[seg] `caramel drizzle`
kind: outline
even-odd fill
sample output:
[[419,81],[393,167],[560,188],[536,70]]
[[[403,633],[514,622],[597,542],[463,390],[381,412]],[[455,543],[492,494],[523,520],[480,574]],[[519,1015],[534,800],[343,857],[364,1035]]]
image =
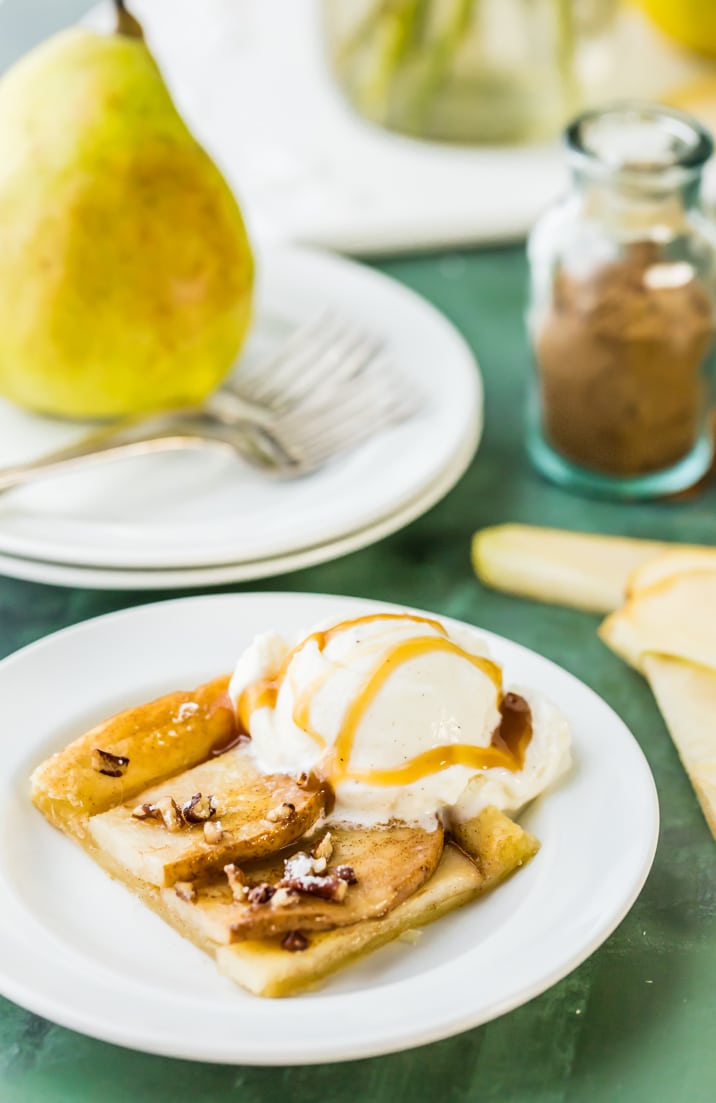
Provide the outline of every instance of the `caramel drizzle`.
[[[499,766],[515,771],[522,768],[525,751],[531,737],[531,718],[527,704],[510,693],[502,697],[501,669],[489,659],[466,652],[447,637],[445,629],[439,622],[423,617],[401,614],[374,614],[347,621],[323,631],[314,633],[287,654],[275,676],[258,681],[243,691],[236,706],[240,729],[248,733],[252,713],[257,708],[274,707],[290,664],[297,651],[314,640],[321,652],[333,637],[346,629],[380,619],[410,620],[429,625],[439,632],[439,636],[422,636],[397,642],[370,674],[365,684],[348,708],[323,773],[332,785],[347,779],[379,786],[407,785],[456,764],[479,770]],[[466,744],[450,744],[429,749],[394,769],[357,771],[349,768],[358,728],[367,710],[386,681],[402,664],[414,658],[436,652],[447,652],[465,660],[487,675],[499,690],[502,722],[494,734],[490,745],[482,748]],[[326,740],[310,725],[310,708],[314,693],[330,674],[330,669],[303,693],[294,706],[294,723],[323,748]]]
[[[488,659],[470,654],[445,637],[418,637],[398,643],[369,677],[362,691],[349,706],[340,732],[334,745],[329,775],[334,783],[344,779],[368,781],[373,784],[389,785],[394,782],[380,780],[382,774],[392,771],[365,771],[361,777],[348,768],[358,727],[365,713],[381,688],[398,667],[409,660],[423,655],[442,651],[457,655],[485,673],[493,680],[499,689],[501,684],[501,673],[498,667]],[[400,777],[397,784],[409,784],[433,772],[434,766],[429,752],[416,756],[399,769]],[[454,749],[467,753],[476,749],[467,745],[455,744]],[[448,748],[437,748],[441,753]]]
[[483,748],[460,744],[434,747],[420,754],[401,766],[385,770],[350,771],[350,780],[369,783],[376,786],[403,786],[455,765],[468,767],[476,771],[493,767],[506,766],[511,770],[515,769],[514,757],[491,745]]
[[[288,652],[275,675],[259,680],[245,688],[237,701],[236,712],[239,729],[250,735],[250,718],[254,711],[263,707],[274,708],[289,667],[296,653],[312,642],[316,643],[318,650],[322,652],[330,641],[341,632],[347,629],[380,620],[409,620],[431,626],[443,636],[447,635],[444,626],[435,620],[415,615],[385,613],[368,615],[345,621],[328,629],[312,633]],[[316,732],[312,730],[308,721],[308,710],[310,706],[310,699],[297,704],[298,717],[294,714],[294,722],[320,745],[325,747],[325,740]],[[311,686],[305,697],[312,695],[319,685]]]

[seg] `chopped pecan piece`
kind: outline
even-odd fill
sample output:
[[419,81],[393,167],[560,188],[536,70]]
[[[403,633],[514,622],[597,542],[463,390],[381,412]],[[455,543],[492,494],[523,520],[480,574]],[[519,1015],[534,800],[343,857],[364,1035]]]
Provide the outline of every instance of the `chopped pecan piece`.
[[266,819],[270,822],[274,823],[278,822],[287,821],[295,814],[295,804],[286,801],[280,805],[270,810],[266,815]]
[[146,803],[139,805],[131,812],[133,817],[141,820],[150,819],[161,819],[161,817],[157,806],[151,803]]
[[161,799],[153,806],[169,832],[176,832],[181,830],[184,822],[180,809],[173,797],[168,796]]
[[333,875],[326,876],[309,876],[302,878],[289,879],[285,878],[279,883],[279,888],[286,888],[302,894],[314,896],[319,898],[336,902],[342,902],[346,897],[348,886],[346,882]]
[[353,868],[348,865],[339,865],[334,869],[335,876],[349,885],[357,884],[358,879]]
[[217,803],[213,795],[203,796],[200,792],[193,795],[190,799],[186,801],[182,807],[182,814],[185,821],[189,824],[196,824],[205,822],[209,820],[217,814]]
[[190,903],[196,902],[197,895],[195,887],[192,882],[184,882],[180,881],[175,883],[174,887],[176,895],[183,901]]
[[326,833],[317,845],[312,852],[314,859],[323,859],[327,863],[331,858],[333,851],[333,847],[332,838],[330,832]]
[[204,822],[203,832],[205,842],[209,845],[216,845],[223,840],[224,835],[221,820],[209,820]]
[[286,887],[279,887],[275,892],[271,900],[272,907],[287,907],[298,903],[300,898],[298,893]]
[[238,902],[242,902],[246,897],[249,890],[245,878],[241,869],[233,863],[224,866],[224,870],[233,898]]
[[253,905],[262,905],[270,902],[276,891],[274,886],[266,882],[262,882],[249,890],[248,895],[248,902]]
[[111,777],[122,777],[126,772],[129,765],[130,759],[125,756],[115,755],[108,751],[96,748],[92,752],[91,760],[93,769],[101,774]]
[[299,931],[290,931],[284,937],[281,942],[281,947],[290,952],[298,952],[305,951],[309,945],[308,939]]

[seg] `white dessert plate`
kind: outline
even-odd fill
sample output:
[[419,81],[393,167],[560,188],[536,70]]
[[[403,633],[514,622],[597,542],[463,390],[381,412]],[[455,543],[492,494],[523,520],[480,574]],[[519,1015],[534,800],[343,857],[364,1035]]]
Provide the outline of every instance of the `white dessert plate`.
[[[412,419],[378,434],[356,450],[338,457],[312,476],[287,482],[269,479],[239,460],[214,453],[169,454],[129,459],[41,482],[0,497],[0,554],[72,565],[129,570],[176,569],[213,566],[279,557],[332,541],[382,521],[418,497],[450,467],[482,415],[482,383],[471,351],[453,326],[429,303],[392,279],[348,260],[303,249],[275,248],[260,255],[256,321],[245,355],[246,361],[272,351],[295,325],[329,308],[385,340],[385,349],[408,386],[418,392],[423,404]],[[29,415],[6,402],[0,402],[0,466],[29,459],[81,436],[88,427]]]
[[149,1052],[208,1061],[256,1064],[300,1064],[361,1058],[423,1044],[479,1025],[533,998],[572,970],[605,940],[634,903],[651,866],[658,832],[658,807],[653,779],[641,750],[617,715],[587,687],[548,660],[500,637],[486,634],[509,683],[538,686],[562,706],[573,727],[575,766],[569,777],[530,808],[521,820],[543,843],[535,860],[496,891],[425,928],[415,945],[397,941],[339,974],[314,994],[274,1001],[252,997],[218,975],[211,960],[188,943],[103,872],[74,844],[50,827],[28,800],[28,775],[38,762],[113,711],[179,687],[190,687],[228,668],[255,633],[274,626],[290,632],[310,627],[317,620],[388,608],[378,603],[331,596],[271,593],[199,597],[135,608],[77,625],[29,646],[0,664],[2,774],[0,778],[0,992],[39,1015],[100,1039]]
[[448,493],[464,473],[474,454],[480,436],[481,420],[476,415],[472,424],[467,426],[460,450],[437,479],[406,505],[367,527],[334,540],[272,558],[207,567],[150,570],[101,568],[78,566],[0,554],[0,574],[25,580],[63,586],[113,590],[151,590],[214,586],[269,577],[301,569],[341,557],[374,543],[404,527],[427,511]]

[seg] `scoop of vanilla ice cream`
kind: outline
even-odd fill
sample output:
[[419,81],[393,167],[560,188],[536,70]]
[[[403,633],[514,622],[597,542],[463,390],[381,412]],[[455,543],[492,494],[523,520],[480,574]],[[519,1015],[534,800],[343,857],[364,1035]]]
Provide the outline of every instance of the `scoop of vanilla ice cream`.
[[262,771],[295,774],[313,771],[330,779],[337,795],[333,818],[373,823],[391,819],[420,820],[451,810],[460,817],[491,802],[504,810],[515,810],[551,782],[568,763],[569,732],[553,706],[532,707],[537,720],[522,771],[498,767],[482,770],[449,761],[450,747],[487,748],[500,721],[499,669],[490,660],[485,641],[474,631],[407,614],[381,614],[336,624],[324,624],[292,644],[273,631],[257,637],[239,661],[228,689],[240,719],[251,735],[251,752]]

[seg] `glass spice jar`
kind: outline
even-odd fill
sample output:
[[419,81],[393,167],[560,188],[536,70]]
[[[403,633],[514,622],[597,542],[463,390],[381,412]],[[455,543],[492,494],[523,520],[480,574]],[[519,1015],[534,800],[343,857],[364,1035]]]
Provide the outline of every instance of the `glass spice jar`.
[[590,493],[619,498],[643,498],[676,492],[698,481],[711,465],[713,449],[709,420],[711,359],[716,319],[716,228],[699,206],[702,168],[714,150],[710,136],[695,120],[657,105],[630,103],[585,113],[566,130],[565,141],[573,181],[570,192],[540,219],[529,239],[531,286],[528,326],[536,370],[528,410],[528,449],[534,465],[552,481]]

